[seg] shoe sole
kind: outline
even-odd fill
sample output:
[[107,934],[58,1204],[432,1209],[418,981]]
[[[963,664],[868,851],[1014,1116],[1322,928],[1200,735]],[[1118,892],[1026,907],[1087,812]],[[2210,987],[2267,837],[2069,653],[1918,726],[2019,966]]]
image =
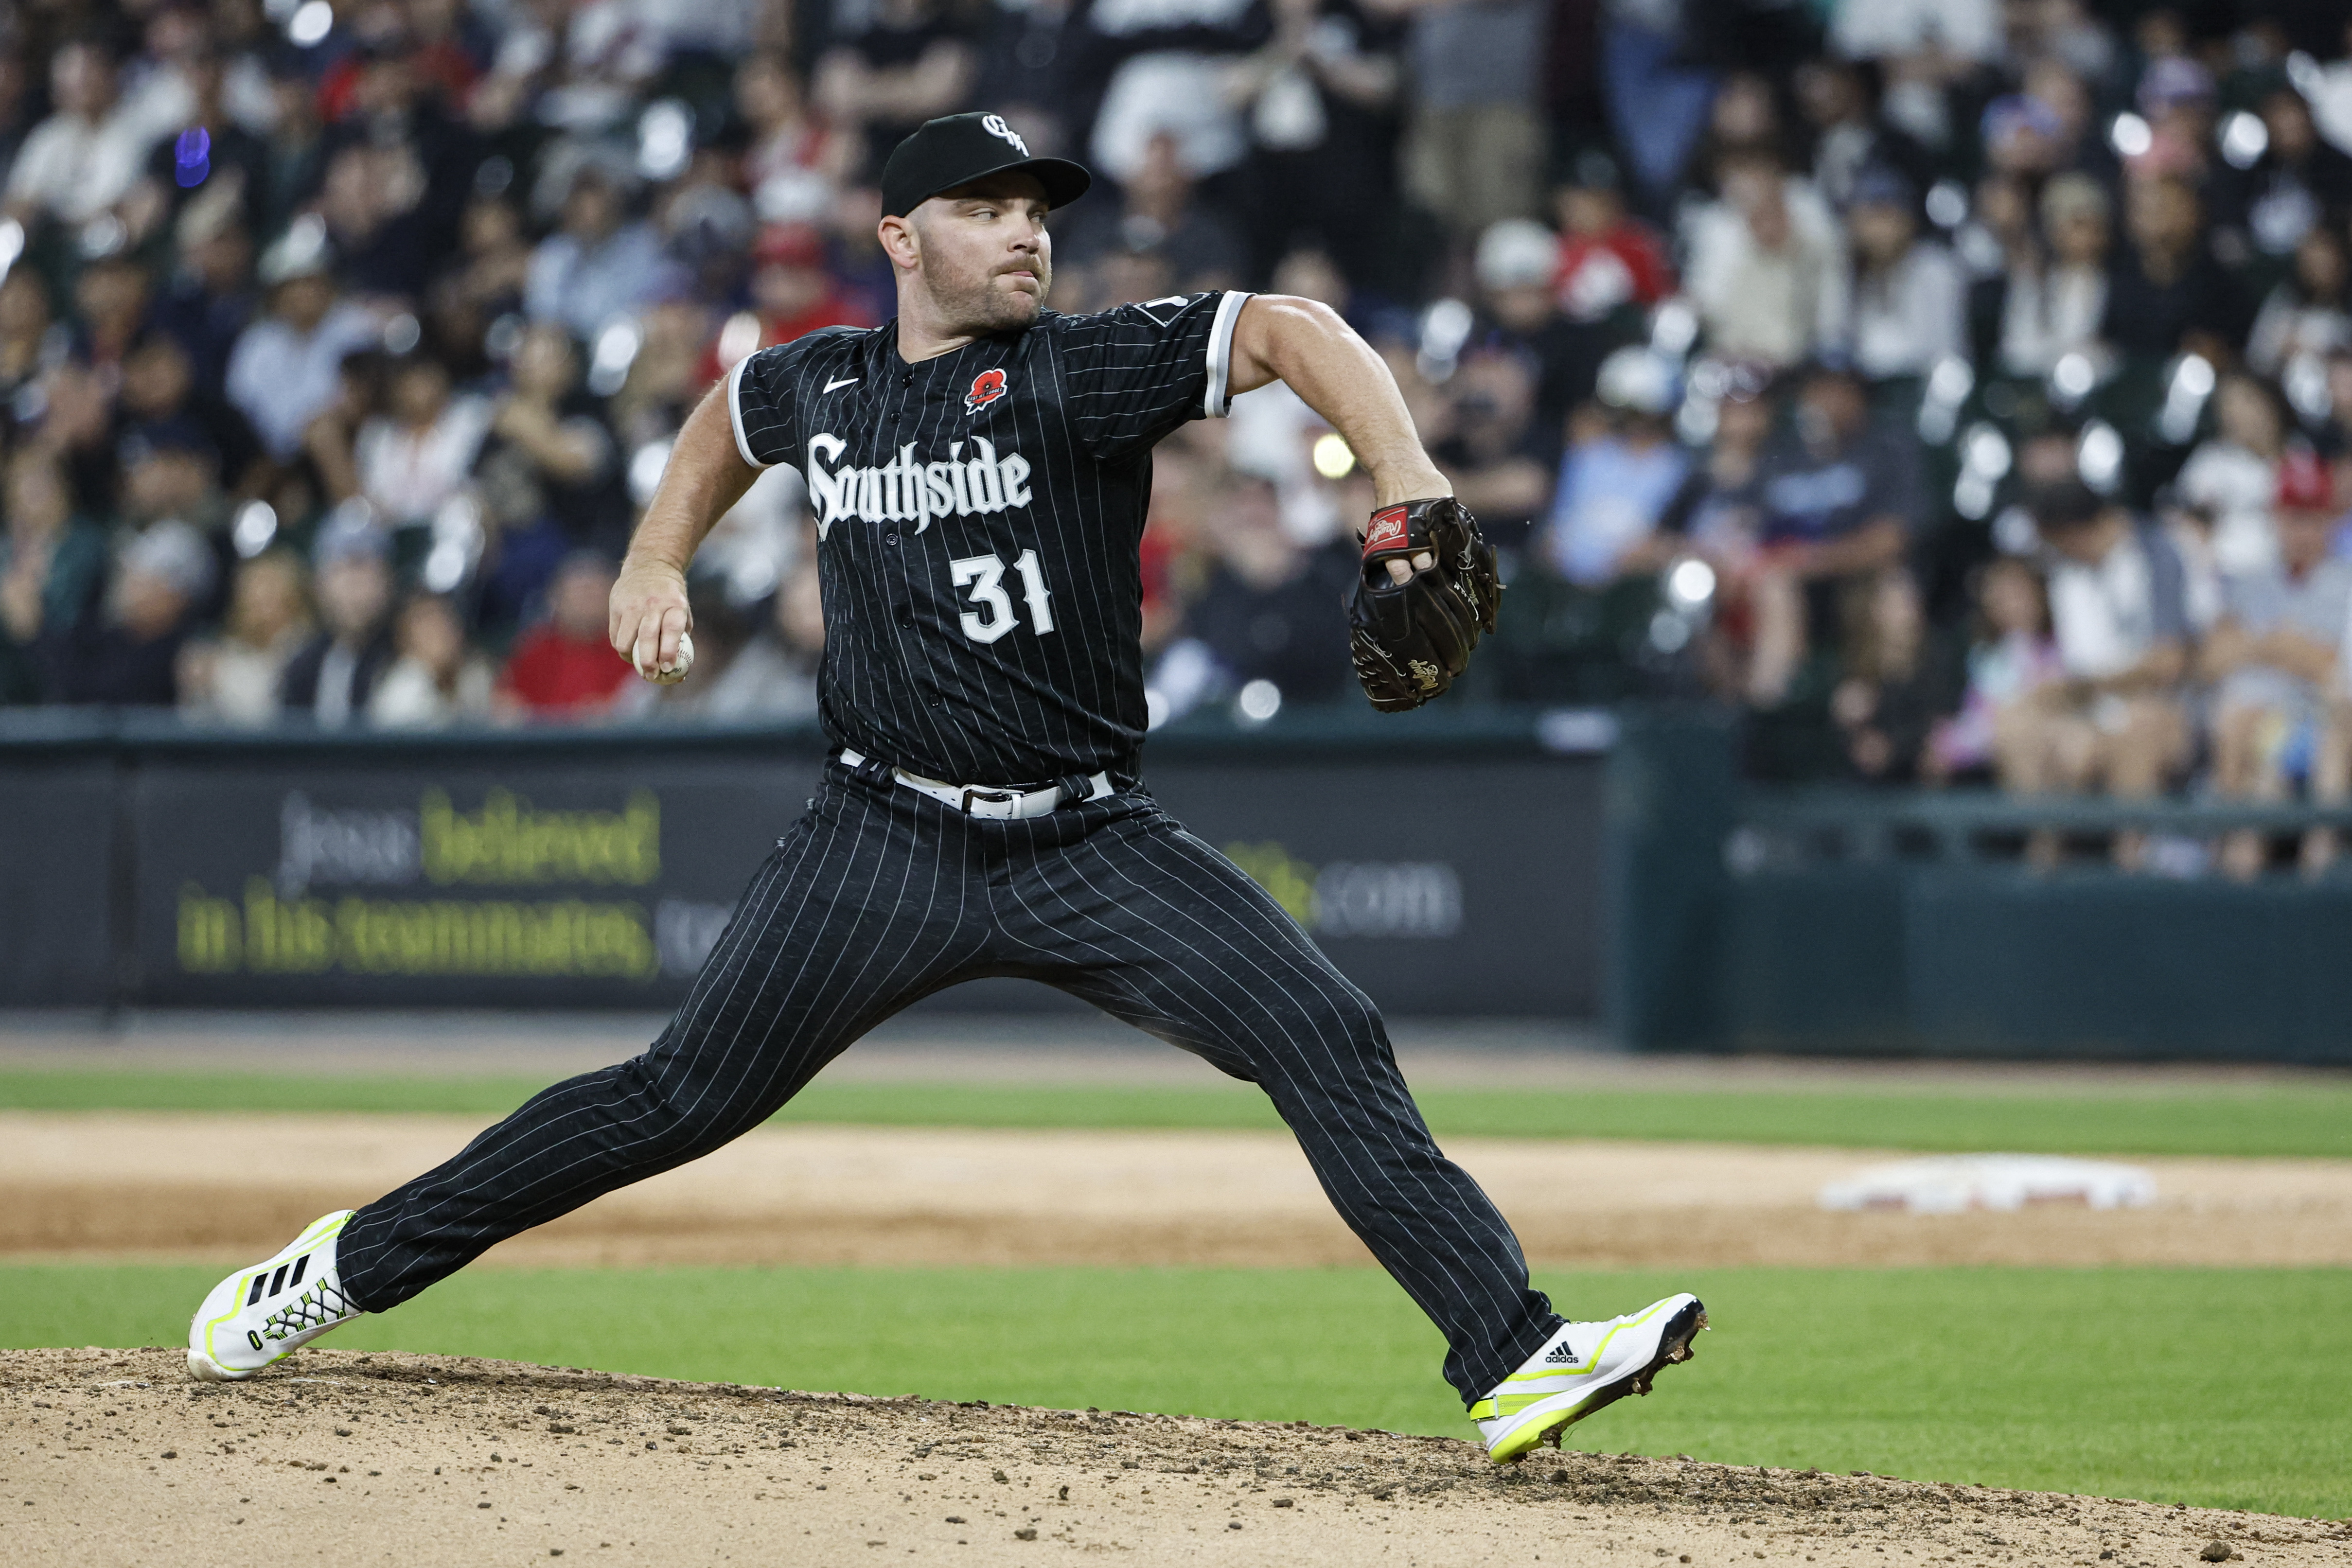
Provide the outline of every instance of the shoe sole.
[[1590,1392],[1577,1405],[1550,1412],[1538,1427],[1514,1431],[1492,1455],[1497,1464],[1516,1463],[1538,1446],[1559,1448],[1566,1429],[1631,1394],[1646,1396],[1652,1390],[1655,1375],[1665,1367],[1694,1359],[1693,1339],[1709,1324],[1703,1302],[1694,1300],[1669,1319],[1653,1357],[1641,1366],[1609,1384]]

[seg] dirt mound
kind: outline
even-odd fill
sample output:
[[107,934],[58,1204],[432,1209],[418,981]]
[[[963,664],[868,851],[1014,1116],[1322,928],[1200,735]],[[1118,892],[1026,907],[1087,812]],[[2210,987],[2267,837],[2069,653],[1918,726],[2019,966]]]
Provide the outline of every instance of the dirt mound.
[[908,1555],[970,1563],[1044,1564],[1114,1552],[1133,1563],[1477,1564],[1593,1561],[1596,1552],[1679,1564],[1999,1561],[2178,1568],[2218,1540],[2250,1563],[2341,1562],[2352,1530],[2336,1523],[1887,1479],[1570,1453],[1498,1470],[1469,1442],[1332,1428],[1091,1411],[1070,1412],[681,1383],[467,1359],[315,1351],[245,1385],[190,1385],[178,1350],[0,1352],[0,1561],[245,1566],[327,1549],[331,1560],[517,1564],[566,1554],[614,1564],[735,1559],[835,1563]]
[[[665,1263],[1369,1266],[1371,1259],[1336,1217],[1293,1139],[1281,1133],[791,1126],[761,1128],[703,1159],[611,1196],[493,1250],[494,1264],[613,1266]],[[1818,1189],[1890,1155],[1866,1151],[1682,1144],[1460,1138],[1448,1149],[1492,1194],[1538,1266],[1883,1266],[1953,1263],[2323,1266],[2352,1263],[2352,1160],[2137,1160],[2155,1174],[2158,1201],[2146,1209],[2097,1212],[2065,1207],[1949,1216],[1823,1213],[1813,1203]],[[0,1255],[201,1255],[232,1264],[268,1254],[320,1213],[365,1202],[460,1148],[486,1119],[435,1116],[0,1113]],[[221,1148],[268,1150],[268,1158],[240,1167],[218,1160]]]

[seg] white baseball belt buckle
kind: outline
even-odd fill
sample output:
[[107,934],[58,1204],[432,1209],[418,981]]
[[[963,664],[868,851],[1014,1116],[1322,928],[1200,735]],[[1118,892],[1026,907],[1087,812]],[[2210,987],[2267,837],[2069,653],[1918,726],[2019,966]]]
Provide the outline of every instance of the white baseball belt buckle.
[[[915,775],[894,767],[890,771],[895,780],[967,815],[986,820],[1024,820],[1050,814],[1061,804],[1065,795],[1057,784],[1027,792],[986,787],[960,786]],[[1087,800],[1099,800],[1114,792],[1107,773],[1097,773],[1089,777]],[[845,748],[839,756],[844,765],[855,769],[866,760],[863,755]]]

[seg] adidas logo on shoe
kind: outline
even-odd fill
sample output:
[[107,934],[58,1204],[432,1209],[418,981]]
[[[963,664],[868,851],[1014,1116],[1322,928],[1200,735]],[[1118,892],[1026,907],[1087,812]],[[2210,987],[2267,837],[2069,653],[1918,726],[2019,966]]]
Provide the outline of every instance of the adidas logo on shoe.
[[1574,1364],[1579,1358],[1567,1342],[1563,1340],[1553,1346],[1544,1359],[1546,1364]]
[[351,1217],[349,1210],[323,1217],[276,1257],[226,1278],[208,1294],[191,1323],[188,1362],[191,1375],[203,1382],[237,1381],[249,1377],[362,1311],[343,1291],[337,1265],[337,1238]]

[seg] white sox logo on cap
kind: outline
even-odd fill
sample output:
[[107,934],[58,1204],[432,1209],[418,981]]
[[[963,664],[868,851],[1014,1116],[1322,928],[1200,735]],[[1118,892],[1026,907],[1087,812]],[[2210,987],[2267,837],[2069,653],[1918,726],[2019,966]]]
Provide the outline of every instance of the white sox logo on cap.
[[989,134],[1008,142],[1025,158],[1032,155],[1024,139],[1008,125],[1001,115],[989,114],[982,117],[980,126]]

